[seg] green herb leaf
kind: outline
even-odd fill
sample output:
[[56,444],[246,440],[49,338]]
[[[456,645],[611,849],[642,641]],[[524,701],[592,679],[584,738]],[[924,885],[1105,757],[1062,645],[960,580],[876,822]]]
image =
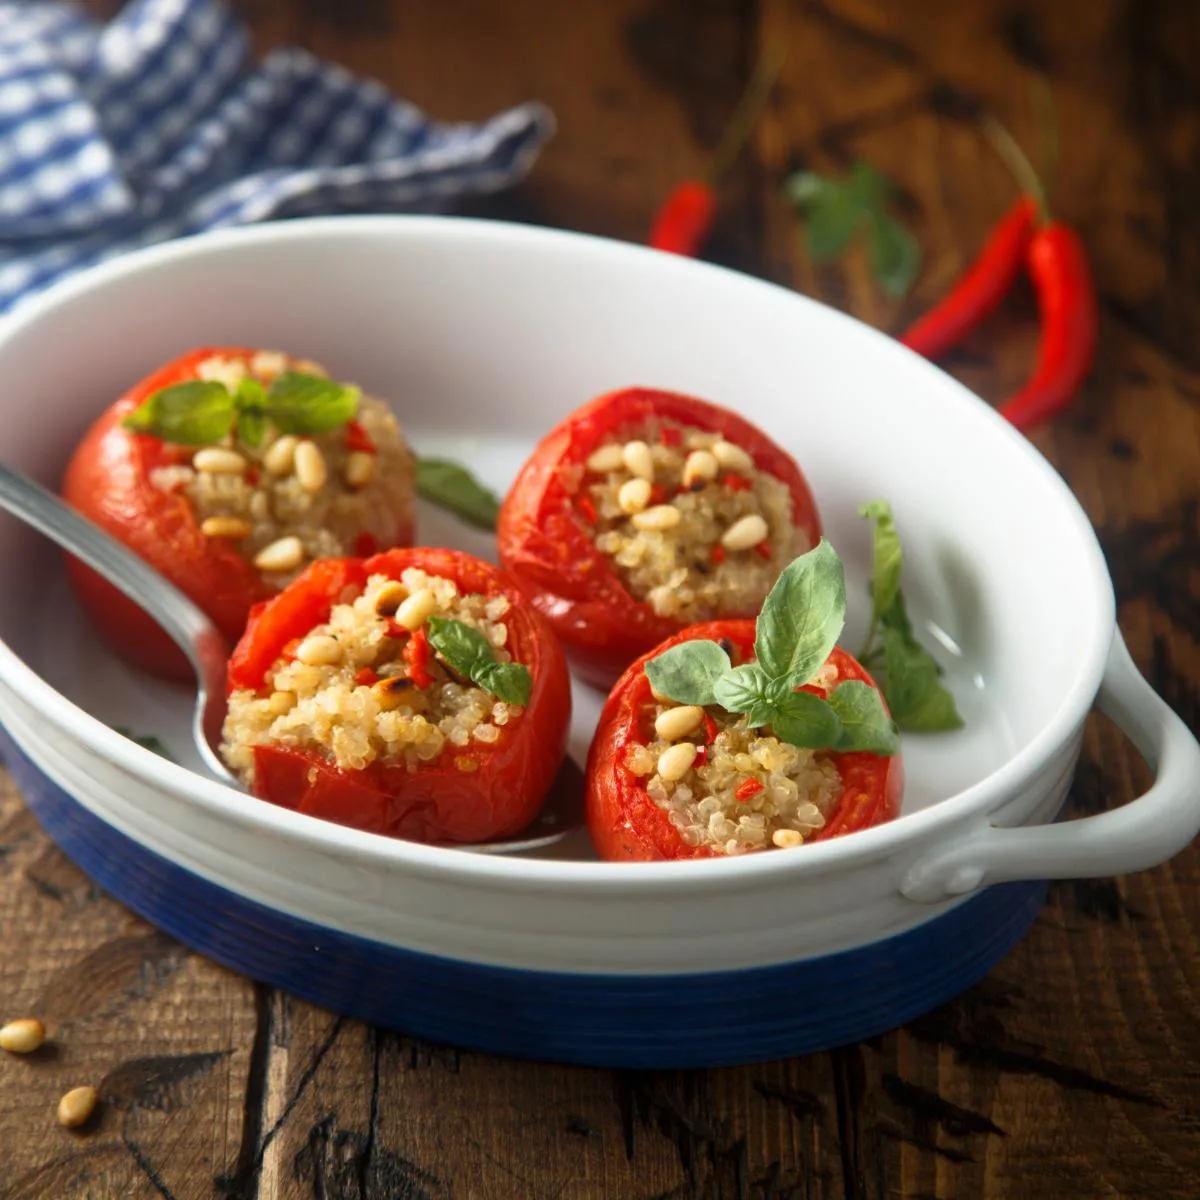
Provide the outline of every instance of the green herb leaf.
[[822,698],[805,691],[788,690],[774,698],[774,711],[770,724],[775,735],[782,740],[802,748],[817,749],[833,747],[839,748],[843,732],[839,714]]
[[235,400],[224,385],[215,381],[196,380],[167,387],[154,393],[122,422],[123,428],[156,436],[167,442],[189,445],[205,445],[218,441],[230,431],[234,418]]
[[890,180],[881,172],[870,164],[860,160],[854,164],[849,177],[843,186],[856,197],[866,211],[880,211],[891,199],[895,190]]
[[507,703],[527,705],[530,699],[532,679],[528,668],[520,663],[497,663],[493,647],[477,629],[457,620],[434,616],[427,621],[427,634],[430,645],[454,670]]
[[895,526],[890,504],[883,500],[875,500],[861,506],[859,514],[874,521],[873,544],[873,565],[871,589],[873,603],[872,620],[872,630],[893,606],[899,594],[903,559],[901,543]]
[[268,394],[267,390],[260,381],[251,376],[245,376],[238,383],[235,396],[236,404],[239,409],[245,409],[249,408],[262,409],[266,406]]
[[494,530],[500,505],[496,496],[479,482],[466,468],[452,461],[437,459],[422,459],[417,462],[415,484],[418,494],[429,501],[454,513],[468,523],[484,530]]
[[896,754],[900,745],[896,727],[886,712],[879,692],[864,681],[850,680],[839,685],[828,697],[828,705],[838,717],[842,725],[841,735],[836,743],[836,749],[843,751],[863,751],[887,755]]
[[707,639],[681,643],[646,663],[645,672],[654,690],[681,704],[706,706],[716,702],[714,688],[717,680],[732,670],[730,656],[716,643]]
[[847,188],[838,187],[823,198],[813,202],[809,208],[806,230],[807,251],[814,261],[823,261],[837,257],[845,251],[867,212],[857,196]]
[[750,724],[757,727],[769,724],[775,710],[774,697],[770,690],[771,679],[758,663],[739,665],[716,680],[713,691],[715,701],[730,712],[745,714]]
[[787,680],[793,687],[807,683],[826,660],[843,628],[845,612],[844,574],[840,558],[823,537],[817,547],[793,561],[784,570],[766,598],[757,621],[755,651],[757,661],[770,677]]
[[793,204],[802,209],[808,209],[815,205],[830,202],[841,186],[835,181],[830,180],[813,171],[799,171],[792,174],[786,182],[786,189]]
[[247,407],[239,410],[237,421],[237,435],[246,445],[256,448],[262,445],[266,432],[266,418],[262,409],[255,407]]
[[137,735],[127,727],[121,726],[113,726],[114,731],[169,761],[175,761],[162,741],[156,735]]
[[920,267],[920,250],[915,236],[891,217],[881,212],[871,214],[869,225],[869,250],[871,267],[876,280],[887,294],[898,299],[906,295],[915,281]]
[[268,390],[264,409],[265,415],[283,434],[316,435],[338,428],[353,418],[357,410],[360,394],[359,390],[324,377],[289,370],[277,376]]
[[942,732],[961,728],[963,724],[952,694],[940,684],[938,665],[928,653],[911,635],[895,625],[885,625],[883,630],[884,670],[883,691],[897,725],[904,730],[914,732]]

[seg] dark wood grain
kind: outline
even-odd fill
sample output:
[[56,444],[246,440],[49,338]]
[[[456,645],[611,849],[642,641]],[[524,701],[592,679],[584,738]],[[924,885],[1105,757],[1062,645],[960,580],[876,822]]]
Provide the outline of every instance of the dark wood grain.
[[[511,1062],[376,1031],[231,976],[150,929],[97,892],[47,841],[6,781],[0,784],[0,1015],[44,1015],[53,1041],[30,1060],[0,1059],[0,1197],[149,1197],[299,1200],[417,1200],[424,1197],[741,1198],[748,1200],[1196,1197],[1200,1182],[1200,850],[1137,877],[1056,885],[1031,934],[987,980],[952,1004],[868,1043],[801,1060],[706,1072],[617,1073]],[[1057,5],[957,0],[587,0],[449,0],[435,5],[382,0],[240,0],[261,50],[290,40],[383,80],[439,117],[465,120],[535,97],[555,109],[560,131],[529,181],[512,193],[470,205],[478,213],[640,240],[670,183],[702,169],[755,55],[770,41],[788,45],[786,72],[753,141],[725,186],[721,219],[706,256],[799,288],[894,333],[948,287],[1013,194],[1010,178],[974,130],[932,101],[947,84],[992,109],[1029,145],[1038,142],[1032,81],[1048,79],[1063,134],[1054,208],[1080,230],[1092,254],[1105,319],[1098,368],[1073,410],[1034,438],[1072,485],[1099,530],[1113,570],[1122,626],[1138,664],[1194,729],[1200,722],[1200,247],[1194,216],[1200,208],[1200,25],[1189,5],[1160,0],[1065,0]],[[841,170],[860,157],[888,172],[925,251],[924,272],[906,301],[883,299],[860,256],[835,265],[808,262],[781,185],[797,165]],[[946,363],[966,384],[996,402],[1021,382],[1037,338],[1032,297],[1022,289]],[[1080,816],[1122,803],[1147,785],[1147,771],[1113,727],[1092,719],[1070,806]],[[52,1122],[57,1095],[78,1082],[98,1083],[106,1100],[98,1122],[74,1136]]]

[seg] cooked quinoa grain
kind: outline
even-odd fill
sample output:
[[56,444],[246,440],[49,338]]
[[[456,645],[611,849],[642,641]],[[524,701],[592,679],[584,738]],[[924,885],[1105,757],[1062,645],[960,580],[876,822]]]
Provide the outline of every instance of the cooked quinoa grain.
[[650,605],[658,615],[689,624],[728,614],[756,612],[785,564],[811,548],[805,531],[793,523],[791,497],[784,482],[757,469],[747,451],[699,428],[664,422],[599,445],[587,458],[579,492],[595,511],[595,545],[610,558],[629,593]]
[[[382,400],[360,397],[352,439],[349,425],[307,438],[270,430],[260,446],[224,444],[197,448],[185,461],[151,471],[151,485],[189,500],[205,537],[224,539],[259,569],[270,586],[281,589],[311,560],[373,551],[393,544],[397,529],[411,529],[414,462],[394,415]],[[284,370],[324,375],[324,370],[308,360],[294,360],[276,351],[262,351],[249,358],[214,356],[198,364],[197,375],[235,389],[248,376],[267,386]]]
[[[230,696],[221,752],[231,769],[251,788],[254,780],[254,746],[268,744],[319,751],[345,770],[360,770],[377,761],[415,769],[448,751],[496,745],[525,711],[458,677],[434,656],[427,665],[434,682],[421,689],[414,684],[403,656],[410,628],[396,619],[410,601],[421,602],[409,614],[411,629],[418,629],[433,614],[453,618],[478,630],[490,643],[499,662],[511,661],[505,617],[511,604],[506,597],[462,594],[453,582],[409,567],[398,580],[372,575],[361,593],[334,606],[327,622],[314,628],[269,670],[260,691],[238,690]],[[452,759],[459,770],[477,771],[479,760],[463,752]]]

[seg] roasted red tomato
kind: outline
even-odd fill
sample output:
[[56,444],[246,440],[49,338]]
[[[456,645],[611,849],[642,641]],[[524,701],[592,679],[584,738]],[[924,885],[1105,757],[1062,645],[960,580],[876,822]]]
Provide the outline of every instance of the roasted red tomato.
[[[393,415],[384,404],[326,378],[318,366],[277,353],[241,348],[202,348],[182,356],[136,385],[98,419],[75,451],[63,480],[63,496],[78,510],[133,549],[206,611],[232,644],[241,634],[252,605],[274,594],[311,558],[367,553],[413,540],[412,459]],[[104,636],[132,664],[165,677],[189,679],[192,671],[173,643],[138,607],[78,561],[67,560],[73,586]],[[124,424],[136,412],[146,416],[138,430]]]
[[457,551],[417,548],[392,550],[368,559],[334,559],[315,562],[278,596],[256,607],[231,660],[223,755],[255,795],[277,805],[363,830],[423,842],[476,842],[517,833],[533,820],[555,777],[563,755],[572,702],[565,658],[547,624],[512,582],[494,567]]
[[[655,701],[644,663],[683,643],[707,639],[721,644],[735,664],[754,661],[755,622],[741,618],[701,624],[682,631],[630,666],[614,687],[603,710],[587,765],[587,822],[596,850],[606,860],[623,861],[701,858],[788,847],[824,840],[885,822],[898,814],[903,784],[902,764],[898,754],[801,750],[717,707],[682,706]],[[812,685],[799,689],[821,698],[847,680],[876,685],[852,656],[835,647]]]
[[502,505],[497,529],[500,559],[550,621],[582,678],[606,688],[631,661],[680,629],[703,620],[755,614],[782,567],[820,538],[820,523],[810,488],[794,460],[755,426],[733,412],[688,396],[637,387],[601,396],[567,418],[542,441],[522,469]]

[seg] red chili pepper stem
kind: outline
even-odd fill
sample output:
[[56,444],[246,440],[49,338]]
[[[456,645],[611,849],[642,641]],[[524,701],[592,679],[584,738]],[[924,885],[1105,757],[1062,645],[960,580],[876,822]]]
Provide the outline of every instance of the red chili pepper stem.
[[981,117],[981,126],[1001,159],[1011,172],[1025,194],[1036,202],[1039,225],[1049,224],[1051,218],[1046,187],[1042,179],[1010,131],[995,117],[989,113]]

